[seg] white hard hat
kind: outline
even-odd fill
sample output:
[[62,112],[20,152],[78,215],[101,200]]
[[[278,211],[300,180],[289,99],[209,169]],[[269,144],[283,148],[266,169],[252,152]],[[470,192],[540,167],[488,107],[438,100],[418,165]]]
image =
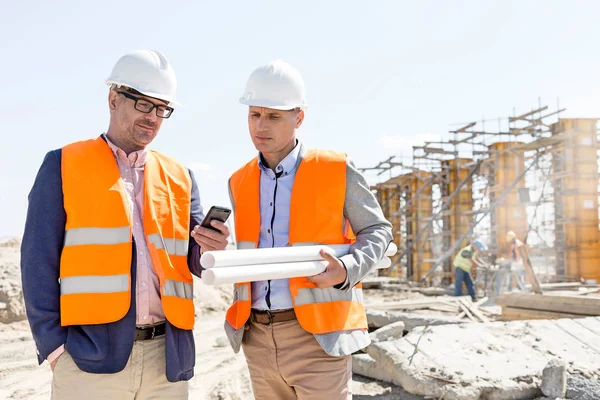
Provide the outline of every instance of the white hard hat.
[[162,53],[152,50],[137,50],[120,58],[115,65],[110,76],[106,81],[106,85],[112,85],[123,86],[134,89],[144,95],[166,101],[173,105],[181,105],[175,101],[177,83],[174,70],[168,60]]
[[293,67],[281,60],[274,60],[265,65],[259,67],[252,72],[247,82],[245,91],[243,95],[240,99],[240,103],[251,106],[265,107],[280,110],[291,110],[297,108],[305,109],[307,105],[305,101],[305,88],[303,79],[299,72]]

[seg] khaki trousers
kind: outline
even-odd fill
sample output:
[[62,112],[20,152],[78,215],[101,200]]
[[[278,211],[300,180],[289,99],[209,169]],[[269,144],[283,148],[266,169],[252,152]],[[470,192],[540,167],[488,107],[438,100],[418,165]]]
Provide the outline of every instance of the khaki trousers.
[[351,356],[333,357],[325,353],[312,334],[305,331],[296,320],[272,324],[268,326],[249,321],[243,338],[242,345],[250,373],[255,400],[346,400],[352,398],[351,387],[352,377]]
[[174,383],[168,381],[166,377],[165,341],[164,336],[151,340],[134,342],[131,354],[126,366],[122,371],[112,374],[95,374],[84,372],[77,367],[70,355],[66,352],[60,356],[54,370],[52,384],[52,400],[136,400],[165,399],[188,400],[188,381],[182,381]]

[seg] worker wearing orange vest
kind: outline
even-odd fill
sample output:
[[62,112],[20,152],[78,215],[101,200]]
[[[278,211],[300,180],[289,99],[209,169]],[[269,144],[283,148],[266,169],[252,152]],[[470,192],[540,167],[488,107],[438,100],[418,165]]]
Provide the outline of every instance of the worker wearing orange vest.
[[305,92],[303,80],[298,71],[279,59],[258,68],[251,74],[240,102],[249,106],[248,120],[251,139],[260,154],[232,175],[229,182],[230,195],[234,209],[236,238],[238,249],[325,244],[351,244],[350,253],[338,259],[326,253],[321,254],[329,262],[324,272],[316,276],[235,284],[234,303],[227,312],[225,328],[235,353],[243,346],[250,373],[254,395],[257,400],[318,399],[339,400],[351,398],[351,354],[370,344],[360,281],[375,263],[383,258],[387,245],[392,241],[391,226],[384,216],[366,181],[344,154],[332,151],[307,149],[296,139],[296,129],[301,126],[305,115]]
[[201,270],[199,263],[200,250],[218,250],[226,248],[229,231],[224,224],[216,224],[217,232],[199,227],[203,214],[197,186],[191,171],[173,159],[147,148],[158,133],[163,120],[170,117],[174,110],[176,81],[172,67],[164,55],[156,51],[139,50],[121,57],[107,81],[110,86],[108,97],[110,124],[107,133],[94,139],[72,143],[47,154],[29,196],[29,207],[22,245],[21,266],[25,304],[40,362],[49,361],[53,372],[52,399],[168,398],[188,399],[188,380],[193,376],[194,360],[193,334],[194,320],[193,285],[192,273],[199,275]]

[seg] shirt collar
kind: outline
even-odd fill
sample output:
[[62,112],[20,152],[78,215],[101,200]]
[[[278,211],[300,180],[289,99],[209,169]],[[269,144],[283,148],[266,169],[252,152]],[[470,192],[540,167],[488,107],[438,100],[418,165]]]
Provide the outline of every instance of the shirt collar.
[[[297,161],[299,156],[301,146],[300,142],[296,138],[296,144],[292,151],[276,166],[275,171],[278,174],[288,175],[294,171],[297,165]],[[271,169],[266,166],[266,162],[265,162],[261,153],[259,153],[259,165],[260,169],[266,172]]]
[[144,167],[147,157],[148,150],[144,148],[144,149],[133,152],[128,155],[124,151],[111,141],[109,137],[105,133],[103,135],[112,152],[116,159],[125,160],[129,162],[132,167],[136,168],[140,168]]

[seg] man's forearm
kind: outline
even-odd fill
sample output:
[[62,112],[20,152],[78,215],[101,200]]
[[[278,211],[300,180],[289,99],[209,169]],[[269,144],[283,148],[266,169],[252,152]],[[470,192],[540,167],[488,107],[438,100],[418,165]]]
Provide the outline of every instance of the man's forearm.
[[393,238],[390,223],[386,219],[366,180],[350,161],[348,162],[346,177],[346,193],[344,207],[344,213],[356,235],[356,242],[351,246],[349,254],[340,258],[347,269],[348,285],[342,288],[348,290],[360,282],[376,263],[384,257],[386,249]]

